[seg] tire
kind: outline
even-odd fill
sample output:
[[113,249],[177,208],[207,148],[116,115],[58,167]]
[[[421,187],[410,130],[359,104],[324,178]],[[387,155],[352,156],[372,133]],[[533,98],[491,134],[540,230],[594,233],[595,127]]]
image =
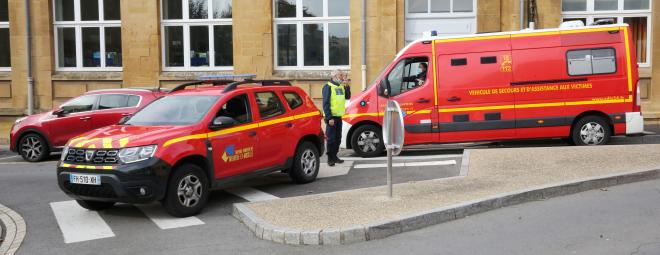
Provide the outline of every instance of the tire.
[[89,210],[95,211],[99,211],[111,208],[113,205],[114,207],[115,202],[104,202],[100,201],[82,200],[76,200],[77,203],[82,207]]
[[206,205],[210,193],[209,186],[209,181],[202,168],[193,164],[183,164],[173,169],[173,173],[168,183],[165,196],[162,203],[167,212],[171,215],[177,217],[188,217],[198,214]]
[[293,182],[300,184],[304,184],[312,182],[315,180],[319,172],[320,160],[320,154],[318,148],[312,143],[307,141],[303,141],[298,147],[294,159],[293,166],[289,173],[289,175]]
[[19,153],[24,160],[30,162],[39,162],[45,160],[50,154],[50,149],[46,140],[41,136],[35,133],[29,133],[22,137],[18,145],[18,149]]
[[587,116],[582,118],[573,126],[572,131],[571,139],[575,145],[582,146],[589,146],[602,145],[607,144],[610,140],[612,132],[611,128],[607,121],[603,118],[598,116]]
[[365,125],[356,129],[350,139],[351,145],[354,151],[358,156],[366,158],[375,157],[382,155],[385,150],[385,148],[382,137],[382,133],[381,128],[373,125]]

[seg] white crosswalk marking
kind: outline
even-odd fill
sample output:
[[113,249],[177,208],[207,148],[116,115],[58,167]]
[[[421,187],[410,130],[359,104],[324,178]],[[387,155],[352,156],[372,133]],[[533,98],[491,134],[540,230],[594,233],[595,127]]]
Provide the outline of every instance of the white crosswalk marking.
[[[454,165],[458,163],[454,160],[449,160],[445,161],[439,161],[417,162],[395,163],[393,163],[393,167],[409,167],[432,166],[439,166]],[[354,166],[355,169],[379,168],[385,168],[387,167],[387,163],[382,163],[378,164],[359,164]]]
[[239,187],[235,188],[227,189],[225,191],[234,195],[238,196],[251,202],[255,202],[279,199],[279,197],[277,197],[268,193],[249,187]]
[[350,161],[346,161],[342,164],[337,164],[333,167],[329,167],[327,163],[321,163],[320,165],[319,172],[317,176],[318,179],[325,178],[339,176],[348,174],[354,162]]
[[73,200],[71,201],[56,202],[50,203],[51,207],[64,238],[64,243],[73,243],[98,239],[105,238],[114,237],[115,235],[111,229],[96,211],[92,211],[85,209],[80,206]]
[[165,230],[168,229],[187,227],[192,226],[201,225],[205,223],[198,218],[193,216],[184,218],[180,218],[174,217],[168,214],[160,205],[156,204],[149,204],[147,205],[134,205],[139,209],[153,222],[161,229]]
[[[394,160],[425,160],[442,159],[457,158],[461,158],[463,154],[448,154],[446,155],[439,155],[417,156],[398,156],[394,157]],[[362,158],[360,157],[342,157],[340,158],[344,160],[359,161],[383,161],[387,160],[387,157]]]

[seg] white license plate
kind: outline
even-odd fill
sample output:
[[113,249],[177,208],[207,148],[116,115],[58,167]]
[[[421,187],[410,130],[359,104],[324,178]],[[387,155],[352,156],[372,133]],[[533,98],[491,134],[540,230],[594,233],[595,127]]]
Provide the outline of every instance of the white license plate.
[[89,175],[75,174],[71,174],[70,177],[70,183],[74,184],[91,185],[101,185],[101,177],[98,175]]

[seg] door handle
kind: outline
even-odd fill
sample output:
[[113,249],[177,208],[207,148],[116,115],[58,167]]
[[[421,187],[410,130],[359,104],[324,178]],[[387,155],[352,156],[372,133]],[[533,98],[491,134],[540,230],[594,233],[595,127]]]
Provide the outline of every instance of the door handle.
[[288,128],[294,127],[293,126],[293,124],[291,123],[285,123],[285,125],[284,126]]
[[80,117],[80,120],[86,121],[91,119],[91,117]]
[[250,131],[249,133],[248,131],[248,136],[251,137],[253,137],[257,135],[257,132],[255,131]]
[[456,102],[461,100],[461,98],[459,97],[453,96],[455,97],[448,98],[447,100],[451,102]]
[[418,103],[429,103],[430,101],[429,99],[421,98],[416,101]]

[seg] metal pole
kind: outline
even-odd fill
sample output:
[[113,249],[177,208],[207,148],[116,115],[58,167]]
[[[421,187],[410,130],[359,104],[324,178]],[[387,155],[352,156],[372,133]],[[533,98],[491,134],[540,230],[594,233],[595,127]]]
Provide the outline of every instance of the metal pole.
[[366,20],[366,8],[367,10],[366,0],[362,0],[362,15],[361,19],[362,33],[362,43],[361,47],[362,53],[361,79],[361,90],[364,91],[366,90],[367,82],[367,65],[366,58],[367,60],[366,53],[366,45],[367,41],[366,37],[367,33]]
[[392,174],[392,164],[393,166],[392,159],[392,148],[388,148],[387,151],[387,178],[388,194],[389,198],[393,198],[393,193]]
[[524,20],[524,16],[525,12],[524,7],[525,0],[520,0],[520,30],[522,30],[524,29],[524,25],[525,21]]
[[27,115],[32,115],[34,112],[34,83],[32,75],[32,61],[31,57],[32,53],[31,32],[30,9],[30,0],[25,0],[26,14],[26,31],[27,49],[26,48],[27,59]]

